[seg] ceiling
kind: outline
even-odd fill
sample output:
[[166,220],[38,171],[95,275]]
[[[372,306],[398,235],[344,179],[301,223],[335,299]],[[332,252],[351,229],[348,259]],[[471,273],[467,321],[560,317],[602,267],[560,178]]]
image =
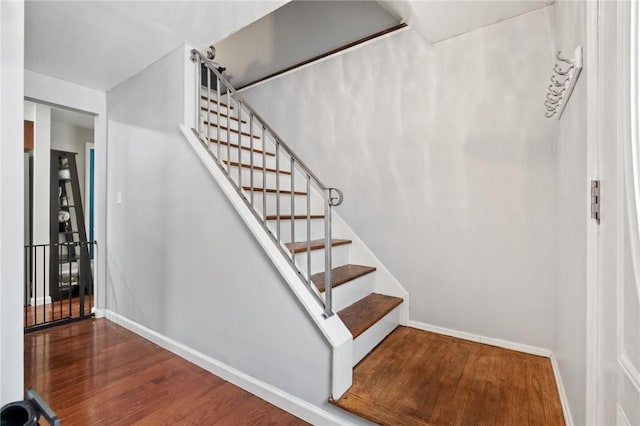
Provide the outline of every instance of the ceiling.
[[[222,46],[225,42],[217,43],[242,28],[279,8],[289,0],[249,1],[28,1],[25,7],[25,68],[95,89],[106,91],[139,72],[185,42],[201,48],[213,43]],[[551,4],[548,0],[524,1],[440,1],[381,0],[377,2],[337,2],[322,9],[343,10],[332,17],[307,6],[306,13],[296,2],[284,9],[280,18],[276,15],[263,21],[268,36],[242,42],[247,46],[254,46],[255,56],[239,65],[234,78],[252,79],[253,67],[278,68],[280,63],[296,61],[304,55],[314,56],[316,51],[327,50],[327,46],[342,45],[344,40],[358,39],[363,32],[375,32],[388,22],[404,20],[429,42],[436,42]],[[293,36],[280,28],[285,21],[301,35]],[[220,46],[218,58],[233,58],[234,54]],[[306,25],[300,17],[310,12],[314,25]],[[234,38],[244,40],[238,33]]]
[[27,1],[25,7],[25,68],[96,89],[106,91],[139,72],[155,61],[186,42],[198,46],[204,46],[217,41],[284,4],[287,0],[261,1],[174,1]]
[[51,107],[51,121],[61,122],[80,127],[90,129],[94,129],[94,122],[95,116],[90,114],[77,112],[59,108]]
[[215,61],[227,68],[225,75],[236,88],[241,87],[264,77],[371,35],[398,25],[401,21],[374,1],[302,1],[294,0],[215,44],[216,50]]
[[460,1],[456,0],[442,1],[386,0],[379,0],[380,5],[406,22],[429,42],[434,43],[513,17],[544,7],[554,2],[550,0],[501,0],[497,1],[475,0]]

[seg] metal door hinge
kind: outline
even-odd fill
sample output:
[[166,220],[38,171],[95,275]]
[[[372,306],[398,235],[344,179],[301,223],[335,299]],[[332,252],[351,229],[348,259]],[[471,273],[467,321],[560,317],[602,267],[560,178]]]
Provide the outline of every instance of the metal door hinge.
[[599,180],[591,180],[591,218],[600,221],[600,184]]

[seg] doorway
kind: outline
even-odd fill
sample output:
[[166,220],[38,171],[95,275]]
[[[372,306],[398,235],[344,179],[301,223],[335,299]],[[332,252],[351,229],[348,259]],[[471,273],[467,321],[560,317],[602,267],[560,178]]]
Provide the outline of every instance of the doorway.
[[92,208],[94,191],[93,166],[96,156],[86,147],[93,144],[95,132],[93,115],[25,100],[25,129],[31,126],[33,131],[25,141],[25,222],[25,231],[24,330],[27,332],[62,323],[92,317],[94,309],[94,269],[93,261],[95,242],[93,236],[93,214],[86,215],[87,207]]

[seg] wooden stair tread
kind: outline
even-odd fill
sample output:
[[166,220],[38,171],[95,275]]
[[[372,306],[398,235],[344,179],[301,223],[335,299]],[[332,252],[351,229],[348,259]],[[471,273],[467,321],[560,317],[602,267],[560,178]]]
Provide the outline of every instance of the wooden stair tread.
[[[323,219],[326,217],[323,215],[313,215],[313,214],[308,217],[311,219]],[[295,215],[294,218],[296,220],[305,220],[307,219],[307,215]],[[290,215],[280,215],[280,220],[291,220],[292,216]],[[277,220],[277,215],[267,215],[265,220]]]
[[[294,251],[295,253],[306,252],[307,250],[307,241],[301,241],[297,242],[284,244],[290,251]],[[325,249],[325,239],[318,239],[316,240],[310,240],[310,251],[316,250]],[[341,239],[332,239],[331,242],[332,247],[349,244],[353,243],[351,240]]]
[[403,302],[402,298],[374,293],[371,294],[351,305],[338,312],[337,314],[351,333],[354,339],[363,333],[397,306]]
[[[246,191],[261,192],[272,193],[276,193],[279,191],[274,188],[266,188],[257,187],[243,186],[242,188]],[[307,193],[302,191],[293,191],[294,195],[307,195]],[[286,190],[280,189],[279,192],[281,194],[291,194],[291,190]]]
[[[229,143],[225,141],[217,141],[219,140],[212,138],[208,138],[211,143],[223,145],[227,145],[231,148],[235,148],[236,149],[238,148],[238,144],[233,143]],[[275,152],[264,151],[256,148],[252,148],[254,153],[263,154],[269,156],[275,156]],[[252,151],[251,147],[240,145],[240,149],[248,151]]]
[[[375,271],[376,267],[350,264],[346,264],[332,269],[332,288],[334,288],[348,282],[367,274]],[[325,272],[312,274],[311,279],[321,293],[325,291]]]
[[[234,162],[232,161],[230,162],[226,160],[223,160],[224,163],[234,167],[251,168],[250,164]],[[265,168],[261,166],[255,166],[254,164],[253,168],[254,170],[270,172],[277,173],[276,169],[270,168]],[[280,170],[278,173],[286,175],[291,175],[291,172],[287,171]]]
[[209,98],[206,96],[201,95],[201,99],[204,100],[208,100],[212,103],[218,104],[223,107],[232,109],[236,108],[233,106],[229,107],[226,103],[220,102],[220,104],[217,100],[210,98]]
[[[238,118],[230,116],[226,114],[220,113],[219,116],[228,119],[233,120],[237,122],[238,120]],[[209,109],[208,111],[213,114],[218,114],[218,111],[216,110]],[[240,121],[244,124],[248,123],[247,122],[247,121],[243,119]],[[201,109],[203,111],[207,111],[207,108],[203,106]]]
[[209,125],[213,127],[216,127],[223,131],[230,131],[230,132],[238,134],[239,133],[243,136],[247,136],[248,137],[252,136],[255,139],[261,139],[261,135],[251,135],[250,133],[246,132],[240,132],[237,129],[231,128],[221,125],[215,123],[211,123],[205,119],[204,123],[205,125]]

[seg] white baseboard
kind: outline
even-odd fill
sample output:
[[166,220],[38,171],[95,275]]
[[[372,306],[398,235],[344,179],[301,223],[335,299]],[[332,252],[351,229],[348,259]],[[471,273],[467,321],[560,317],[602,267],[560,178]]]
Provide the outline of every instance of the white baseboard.
[[537,347],[518,343],[500,339],[488,337],[471,333],[455,330],[415,321],[409,321],[407,326],[419,329],[445,335],[471,341],[521,352],[534,355],[547,357],[550,358],[552,354],[551,350],[544,348]]
[[351,424],[343,418],[339,417],[284,391],[246,374],[228,365],[156,332],[140,324],[107,309],[101,309],[103,315],[111,321],[127,329],[221,378],[310,423],[326,425],[340,425]]
[[30,298],[30,305],[33,306],[38,306],[46,304],[51,304],[52,301],[50,296],[45,296],[47,297],[39,297],[35,299],[34,298]]
[[565,421],[566,426],[572,426],[574,425],[569,405],[564,386],[557,361],[554,355],[551,353],[551,362],[558,391],[561,403]]
[[97,308],[93,307],[92,309],[92,313],[94,313],[94,317],[97,318],[102,318],[106,316],[106,309],[102,308]]

